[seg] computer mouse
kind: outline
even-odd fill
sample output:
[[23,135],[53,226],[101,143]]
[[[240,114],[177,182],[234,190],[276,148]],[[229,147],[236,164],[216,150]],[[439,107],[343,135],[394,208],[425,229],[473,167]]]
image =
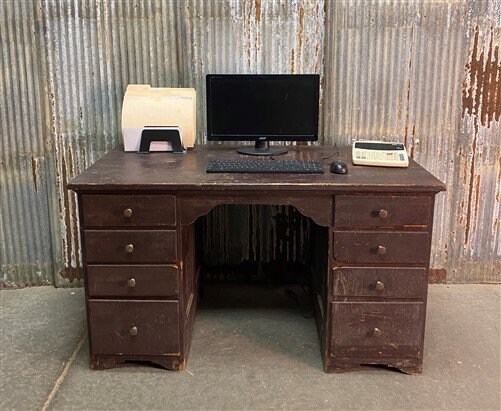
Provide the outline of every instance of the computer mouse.
[[347,164],[345,162],[338,160],[334,161],[333,161],[330,166],[330,170],[332,173],[339,174],[347,174],[348,172]]

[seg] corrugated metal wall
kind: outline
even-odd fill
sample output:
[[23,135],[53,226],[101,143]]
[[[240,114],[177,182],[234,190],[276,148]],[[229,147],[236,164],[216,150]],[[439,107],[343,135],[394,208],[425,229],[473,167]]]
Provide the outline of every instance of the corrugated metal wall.
[[447,192],[437,196],[432,252],[432,267],[447,270],[447,282],[501,282],[500,206],[501,202],[501,57],[499,51],[501,44],[501,2],[495,1],[426,1],[378,2],[352,1],[334,2],[328,10],[325,74],[325,137],[328,142],[335,141],[349,144],[354,138],[383,137],[404,142],[411,156],[447,184]]
[[[448,282],[488,282],[501,280],[500,204],[501,200],[501,56],[501,1],[353,1],[198,0],[132,1],[0,1],[0,208],[0,287],[54,283],[59,286],[80,284],[81,273],[75,197],[66,190],[66,182],[109,150],[120,145],[120,110],[122,97],[128,82],[171,87],[195,87],[198,92],[198,143],[204,143],[205,115],[204,74],[217,72],[321,73],[322,79],[321,143],[350,143],[353,138],[385,138],[403,141],[414,158],[447,184],[448,192],[438,195],[431,267],[447,270]],[[275,208],[264,212],[251,206],[238,212],[237,221],[252,220],[251,233],[240,249],[255,249],[277,240],[276,221],[267,214],[283,216],[279,221],[289,221],[290,211]],[[229,210],[222,207],[212,219],[214,225],[232,225],[225,216]],[[231,260],[238,251],[226,240],[219,250]],[[296,250],[287,258],[302,259]]]
[[49,112],[46,102],[46,92],[40,85],[46,72],[45,57],[37,39],[41,32],[34,22],[38,20],[33,4],[22,2],[1,2],[0,7],[0,222],[0,286],[40,285],[53,283],[54,260],[49,214],[56,194],[52,185],[53,179],[52,156],[46,148],[48,134],[47,121]]

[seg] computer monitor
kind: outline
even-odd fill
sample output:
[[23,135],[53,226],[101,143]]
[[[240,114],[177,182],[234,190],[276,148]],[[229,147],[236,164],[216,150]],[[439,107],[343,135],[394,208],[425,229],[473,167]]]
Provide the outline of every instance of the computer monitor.
[[238,153],[253,155],[274,155],[286,153],[286,149],[282,147],[269,147],[269,141],[318,141],[319,91],[319,75],[236,75],[210,74],[206,76],[207,104],[207,141],[255,141],[255,147],[238,148]]

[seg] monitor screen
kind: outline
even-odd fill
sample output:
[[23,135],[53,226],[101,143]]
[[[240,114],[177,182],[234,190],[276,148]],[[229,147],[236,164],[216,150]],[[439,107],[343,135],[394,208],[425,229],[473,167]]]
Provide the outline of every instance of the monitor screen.
[[207,138],[211,141],[253,141],[257,140],[278,141],[314,141],[318,139],[319,93],[319,75],[207,75]]

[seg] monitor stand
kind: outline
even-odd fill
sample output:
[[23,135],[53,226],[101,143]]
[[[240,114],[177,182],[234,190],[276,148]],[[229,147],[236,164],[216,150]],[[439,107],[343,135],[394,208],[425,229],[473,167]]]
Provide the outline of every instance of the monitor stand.
[[269,147],[269,141],[265,140],[259,140],[255,142],[255,147],[244,147],[237,149],[237,152],[241,154],[259,156],[271,156],[284,154],[288,152],[288,150],[284,148],[278,147]]

